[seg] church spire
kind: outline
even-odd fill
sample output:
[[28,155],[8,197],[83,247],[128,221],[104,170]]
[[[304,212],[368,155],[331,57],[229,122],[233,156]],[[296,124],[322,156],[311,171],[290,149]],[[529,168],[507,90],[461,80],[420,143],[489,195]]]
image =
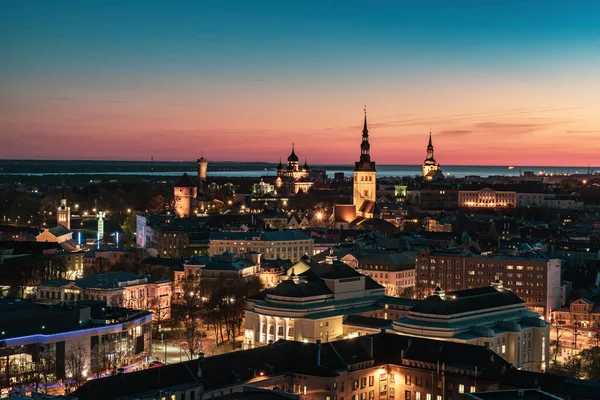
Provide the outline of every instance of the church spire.
[[366,107],[365,105],[364,111],[365,115],[364,116],[364,126],[362,134],[361,152],[360,161],[361,162],[370,162],[370,145],[368,140],[369,138],[368,134],[367,121],[366,111]]
[[428,147],[433,148],[432,141],[432,136],[431,131],[430,129],[429,142]]

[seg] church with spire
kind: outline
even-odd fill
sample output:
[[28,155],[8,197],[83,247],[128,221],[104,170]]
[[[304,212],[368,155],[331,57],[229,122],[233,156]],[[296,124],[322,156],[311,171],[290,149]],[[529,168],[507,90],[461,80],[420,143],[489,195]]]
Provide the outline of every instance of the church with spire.
[[429,142],[427,147],[427,151],[426,158],[423,163],[422,170],[423,176],[426,181],[436,181],[444,177],[440,167],[436,162],[434,155],[434,148],[432,144],[432,136],[431,131],[429,137]]
[[356,215],[367,218],[372,218],[375,210],[376,194],[376,169],[375,162],[370,159],[370,147],[367,123],[366,109],[365,108],[364,123],[362,134],[361,149],[359,161],[355,162],[355,166],[353,174],[353,204],[355,207]]
[[292,143],[292,150],[287,159],[287,166],[283,166],[281,159],[277,168],[277,177],[275,181],[275,187],[278,195],[289,195],[296,194],[301,191],[306,192],[315,184],[309,180],[309,167],[305,157],[304,165],[300,167],[299,163],[299,159],[295,152],[295,145]]
[[335,204],[331,219],[332,225],[338,229],[348,229],[352,227],[356,228],[366,224],[374,219],[378,213],[376,201],[377,184],[376,181],[376,166],[375,162],[371,160],[370,153],[369,133],[367,124],[366,107],[365,110],[364,121],[361,140],[359,161],[355,162],[353,173],[353,193],[352,204]]

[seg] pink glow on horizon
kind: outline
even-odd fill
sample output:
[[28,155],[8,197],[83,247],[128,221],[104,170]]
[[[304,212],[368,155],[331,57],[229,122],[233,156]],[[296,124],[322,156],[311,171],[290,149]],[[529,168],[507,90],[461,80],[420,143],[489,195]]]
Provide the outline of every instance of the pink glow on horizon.
[[[218,101],[208,104],[199,102],[176,104],[142,100],[105,101],[97,107],[89,100],[80,102],[64,98],[38,104],[21,104],[0,116],[0,158],[140,160],[192,160],[198,158],[201,151],[212,161],[258,161],[275,162],[288,156],[292,142],[296,143],[296,152],[301,159],[307,157],[309,164],[351,164],[358,158],[362,121],[362,110],[354,106],[354,99],[343,99],[337,103],[328,103],[331,99],[321,100],[320,106],[302,105],[299,100],[283,99],[278,107],[272,103],[270,109],[258,103],[240,102],[226,106]],[[503,102],[484,104],[453,104],[444,99],[429,103],[417,98],[411,103],[383,103],[367,107],[372,158],[379,164],[422,164],[429,133],[432,129],[436,160],[442,165],[550,165],[563,166],[600,164],[600,117],[583,107],[555,106],[533,106],[533,101],[523,101],[520,107],[501,107]]]

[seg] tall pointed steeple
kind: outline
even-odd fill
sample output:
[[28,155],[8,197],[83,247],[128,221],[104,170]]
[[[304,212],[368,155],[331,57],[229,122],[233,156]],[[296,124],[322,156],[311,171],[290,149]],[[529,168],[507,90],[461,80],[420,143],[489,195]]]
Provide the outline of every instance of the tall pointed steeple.
[[428,165],[435,165],[434,152],[434,148],[432,144],[432,134],[430,129],[430,131],[429,140],[426,153],[427,153],[426,159],[425,160],[425,164]]
[[366,107],[365,105],[364,112],[364,125],[362,134],[361,151],[360,162],[362,163],[366,162],[370,162],[370,145],[368,140],[369,138],[368,133],[367,122]]

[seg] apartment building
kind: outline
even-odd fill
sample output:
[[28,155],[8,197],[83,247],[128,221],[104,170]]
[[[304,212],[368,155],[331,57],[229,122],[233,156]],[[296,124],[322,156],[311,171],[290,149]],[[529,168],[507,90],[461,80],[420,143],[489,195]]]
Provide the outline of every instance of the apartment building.
[[551,312],[560,308],[561,288],[560,290],[561,263],[560,259],[533,258],[502,256],[487,256],[475,255],[467,251],[452,249],[445,250],[420,250],[416,257],[416,282],[415,291],[419,299],[431,294],[437,285],[447,291],[453,291],[469,289],[490,285],[496,278],[503,281],[503,285],[524,300],[530,310],[540,314],[549,321],[551,316]]
[[241,254],[249,252],[254,252],[261,253],[264,260],[287,259],[293,262],[300,260],[305,255],[313,256],[314,241],[311,237],[300,231],[294,230],[277,230],[279,231],[257,232],[210,232],[210,238],[209,255],[213,256],[229,251],[236,254]]
[[172,281],[164,279],[155,279],[149,276],[120,272],[111,272],[92,275],[85,278],[73,280],[60,279],[43,282],[37,285],[37,299],[42,302],[52,304],[88,300],[96,300],[103,301],[110,307],[122,307],[140,310],[147,310],[153,312],[154,316],[163,320],[170,318],[171,304]]
[[415,283],[415,265],[416,253],[412,252],[405,252],[401,253],[395,252],[370,252],[358,254],[359,268],[362,273],[370,277],[385,288],[385,295],[396,297],[402,295],[405,289],[414,287]]

